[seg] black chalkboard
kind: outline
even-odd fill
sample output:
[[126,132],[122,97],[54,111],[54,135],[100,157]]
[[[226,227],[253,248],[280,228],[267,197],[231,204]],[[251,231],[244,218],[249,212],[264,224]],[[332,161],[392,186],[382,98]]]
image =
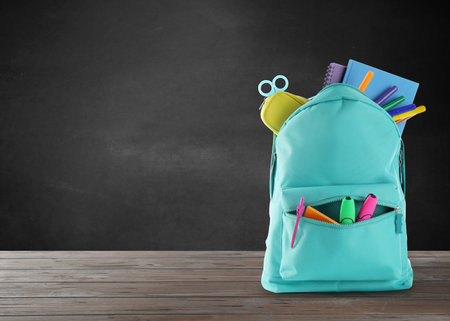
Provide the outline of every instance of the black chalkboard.
[[0,160],[1,172],[0,239],[1,249],[184,250],[263,250],[268,226],[268,180],[272,135],[260,120],[258,108],[262,100],[257,91],[258,82],[282,73],[290,79],[289,91],[307,97],[314,95],[320,88],[327,65],[332,61],[344,64],[351,58],[421,83],[415,100],[429,108],[425,114],[409,122],[404,133],[407,163],[407,217],[410,249],[450,249],[446,231],[450,220],[444,203],[448,185],[448,121],[444,113],[447,103],[447,61],[449,50],[445,34],[447,19],[441,7],[433,7],[421,2],[405,7],[387,0],[366,2],[324,1],[180,1],[2,1],[1,19]]

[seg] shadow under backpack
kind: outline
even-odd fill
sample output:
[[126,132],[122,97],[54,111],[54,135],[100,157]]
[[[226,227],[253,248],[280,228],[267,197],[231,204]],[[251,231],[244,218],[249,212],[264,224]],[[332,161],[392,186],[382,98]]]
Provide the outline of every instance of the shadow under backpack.
[[[376,291],[408,289],[412,286],[413,272],[407,254],[404,148],[400,133],[395,122],[389,114],[355,87],[343,84],[334,84],[324,88],[311,100],[299,108],[285,121],[277,136],[274,135],[270,175],[270,202],[269,211],[270,221],[261,284],[267,290],[273,292]],[[301,197],[304,197],[304,206],[311,206],[338,222],[341,199],[347,196],[354,198],[357,212],[366,196],[371,193],[378,197],[376,211],[371,219],[347,225],[338,225],[301,217],[292,249],[291,242],[296,221],[296,209]]]

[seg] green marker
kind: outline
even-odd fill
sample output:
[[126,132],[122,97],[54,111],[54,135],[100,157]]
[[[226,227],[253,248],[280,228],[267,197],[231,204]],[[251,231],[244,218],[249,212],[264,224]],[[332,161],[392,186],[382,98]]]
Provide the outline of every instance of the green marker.
[[405,101],[405,97],[403,96],[401,96],[382,106],[383,109],[387,111],[398,105],[404,101]]
[[347,196],[342,201],[340,211],[340,224],[353,224],[355,221],[355,205],[354,201],[351,197]]

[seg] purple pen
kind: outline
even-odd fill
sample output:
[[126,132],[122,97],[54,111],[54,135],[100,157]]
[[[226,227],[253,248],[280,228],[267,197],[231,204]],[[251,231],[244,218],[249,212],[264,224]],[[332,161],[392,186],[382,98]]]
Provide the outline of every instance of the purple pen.
[[384,102],[398,90],[398,87],[394,86],[392,87],[386,91],[374,101],[376,104],[380,105]]

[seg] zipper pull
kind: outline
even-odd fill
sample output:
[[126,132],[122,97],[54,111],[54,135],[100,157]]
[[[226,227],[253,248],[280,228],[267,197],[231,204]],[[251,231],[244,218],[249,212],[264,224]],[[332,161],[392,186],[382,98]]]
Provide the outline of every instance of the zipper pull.
[[270,199],[272,199],[273,195],[274,183],[274,169],[277,157],[277,153],[275,151],[272,156],[270,167],[270,171],[269,190]]
[[402,233],[403,219],[403,214],[401,213],[401,209],[397,206],[395,210],[396,211],[395,220],[395,231],[397,234],[401,234]]
[[404,148],[404,144],[402,140],[401,141],[401,145],[399,153],[399,170],[400,182],[404,195],[406,192],[405,168],[404,155],[405,157]]
[[261,104],[259,108],[259,110],[261,110],[266,100],[267,99],[264,99]]
[[272,156],[272,158],[270,168],[270,175],[272,175],[273,169],[277,158],[277,154],[275,151]]

